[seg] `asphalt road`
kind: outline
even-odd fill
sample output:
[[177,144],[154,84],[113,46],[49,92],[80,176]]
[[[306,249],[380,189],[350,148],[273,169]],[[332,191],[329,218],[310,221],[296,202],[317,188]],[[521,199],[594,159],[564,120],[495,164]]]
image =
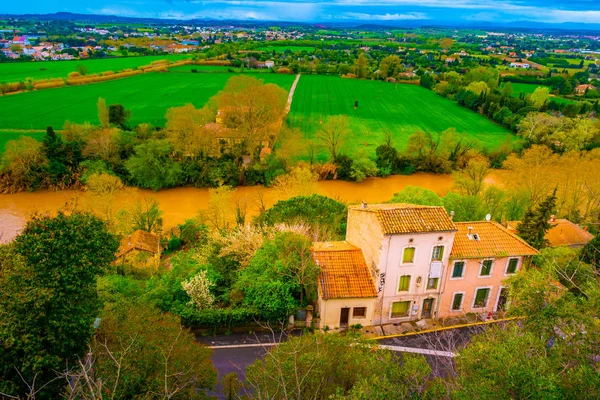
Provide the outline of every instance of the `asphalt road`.
[[[236,373],[242,382],[245,377],[245,368],[258,359],[263,357],[272,343],[281,340],[285,340],[285,336],[269,334],[236,334],[227,336],[207,337],[197,337],[198,341],[213,348],[212,362],[218,372],[218,385],[215,391],[209,394],[223,399],[222,388],[220,384],[222,376],[232,372]],[[487,326],[478,326],[474,327],[461,328],[386,339],[377,340],[381,345],[406,347],[420,349],[437,350],[443,352],[453,352],[468,343],[472,335],[483,331]],[[454,359],[450,357],[424,354],[432,369],[432,374],[436,376],[444,376],[451,372],[454,365]]]

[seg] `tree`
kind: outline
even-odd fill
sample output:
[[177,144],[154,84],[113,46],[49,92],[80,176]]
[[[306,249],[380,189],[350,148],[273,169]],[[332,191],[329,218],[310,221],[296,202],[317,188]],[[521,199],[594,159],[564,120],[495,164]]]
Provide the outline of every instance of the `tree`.
[[354,67],[356,72],[356,76],[360,79],[366,78],[367,77],[368,69],[368,59],[365,54],[361,52],[356,59],[354,63]]
[[546,104],[549,100],[550,96],[549,97],[550,89],[547,87],[537,87],[534,91],[530,96],[530,100],[533,106],[537,108],[540,108]]
[[172,147],[171,142],[164,140],[150,140],[145,143],[135,146],[134,151],[135,154],[124,163],[127,170],[131,175],[133,181],[138,187],[152,189],[156,191],[162,188],[173,187],[179,183],[182,172],[180,165],[168,156],[172,153]]
[[581,251],[581,260],[591,265],[600,270],[600,235],[597,235],[583,247]]
[[451,48],[454,43],[454,40],[450,38],[441,38],[439,42],[440,48],[447,50]]
[[105,99],[103,98],[98,98],[97,107],[98,111],[98,115],[100,123],[103,128],[108,128],[110,123],[109,114],[108,108],[107,108]]
[[213,144],[213,139],[217,139],[203,126],[210,122],[213,122],[214,116],[214,110],[212,110],[210,105],[198,110],[190,103],[180,107],[174,107],[167,110],[166,117],[167,121],[166,125],[167,137],[173,145],[175,151],[181,156],[187,156],[196,157],[202,154],[207,156]]
[[501,93],[503,97],[511,97],[513,93],[513,88],[511,82],[505,82],[503,86],[502,87]]
[[428,89],[432,89],[435,83],[435,81],[429,74],[425,73],[420,78],[420,85],[425,88]]
[[306,196],[315,192],[317,180],[315,173],[308,168],[304,167],[294,167],[289,173],[277,176],[273,183],[273,188],[279,192],[283,198],[289,198],[295,196]]
[[139,200],[137,201],[136,206],[131,216],[132,222],[132,229],[155,233],[159,235],[162,233],[163,220],[162,217],[163,213],[160,209],[160,205],[156,199],[152,198],[144,198],[143,201]]
[[487,93],[489,90],[489,88],[486,82],[478,81],[480,82],[471,82],[465,89],[474,93],[479,96],[479,95]]
[[485,179],[489,172],[489,162],[485,159],[473,159],[468,162],[467,167],[460,171],[453,173],[454,184],[459,193],[469,196],[477,196],[483,189]]
[[209,189],[209,199],[208,208],[202,215],[212,226],[216,231],[227,227],[230,219],[232,204],[232,199],[235,189],[230,186],[222,185],[220,187]]
[[428,189],[416,186],[407,186],[399,192],[395,193],[391,200],[388,202],[393,203],[399,203],[421,205],[442,206],[442,199],[434,192]]
[[109,117],[109,122],[112,124],[123,127],[125,123],[131,116],[131,112],[125,109],[123,105],[119,104],[111,104],[108,109]]
[[288,93],[276,84],[264,84],[263,80],[245,76],[236,76],[229,79],[225,87],[213,100],[217,105],[223,120],[227,127],[235,129],[244,141],[247,149],[253,154],[262,141],[268,140],[273,142],[272,138],[277,137],[286,108]]
[[207,272],[204,270],[200,270],[198,274],[186,281],[182,282],[182,286],[184,290],[190,298],[190,304],[201,310],[211,308],[214,302],[214,297],[211,293],[211,289],[214,285],[207,276]]
[[360,182],[368,177],[372,177],[377,175],[379,171],[377,167],[376,163],[367,156],[363,154],[359,154],[353,161],[351,166],[350,177],[353,181]]
[[347,208],[345,204],[327,197],[320,195],[314,194],[309,196],[302,196],[294,197],[288,200],[279,201],[272,207],[263,212],[256,218],[255,223],[262,225],[272,226],[277,224],[300,225],[308,225],[310,235],[317,240],[336,240],[344,237],[346,228]]
[[75,71],[79,73],[80,75],[85,76],[89,71],[89,70],[86,65],[80,64],[78,66],[77,64]]
[[290,337],[279,345],[270,348],[264,360],[258,360],[247,368],[246,383],[249,390],[256,398],[331,399],[385,399],[424,398],[427,387],[426,382],[431,370],[424,357],[405,353],[401,358],[393,353],[379,348],[375,345],[353,335],[321,334],[305,334],[299,337]]
[[126,302],[106,305],[96,335],[89,348],[89,356],[80,358],[75,367],[64,375],[68,382],[67,398],[93,400],[103,398],[119,400],[138,398],[183,399],[206,399],[205,389],[212,389],[216,381],[216,372],[210,360],[211,350],[197,343],[193,334],[182,327],[179,318],[167,313],[162,313],[150,304],[130,300]]
[[0,183],[3,186],[7,186],[11,187],[13,191],[17,191],[40,186],[41,182],[41,178],[40,174],[48,162],[42,148],[42,143],[28,136],[23,136],[16,140],[11,140],[6,143],[4,154],[2,156],[2,163],[1,167],[2,177]]
[[3,247],[0,263],[0,357],[0,392],[24,396],[28,391],[25,385],[35,382],[38,387],[46,384],[38,398],[57,398],[62,386],[55,380],[57,371],[63,371],[67,364],[83,356],[93,333],[93,323],[100,309],[96,286],[97,276],[105,271],[114,259],[118,244],[116,238],[108,233],[103,223],[91,214],[75,212],[69,215],[59,212],[56,217],[36,216],[30,221],[11,247]]
[[533,247],[537,249],[541,249],[547,245],[547,241],[545,238],[546,233],[551,227],[550,218],[555,211],[556,197],[556,188],[553,193],[540,203],[535,209],[532,207],[526,212],[522,222],[517,227],[518,234]]
[[379,69],[383,77],[386,78],[394,76],[398,73],[402,65],[400,58],[396,55],[391,55],[383,58],[379,65]]
[[336,162],[341,147],[344,143],[350,133],[350,123],[349,118],[345,115],[329,116],[326,121],[321,126],[317,134],[317,138],[325,149],[330,153],[334,162]]
[[241,271],[239,279],[236,283],[236,288],[244,293],[244,304],[256,308],[264,319],[270,321],[284,321],[296,309],[303,304],[306,298],[313,301],[316,296],[316,283],[320,270],[313,260],[311,250],[312,242],[302,235],[290,232],[282,232],[275,235],[274,240],[266,241],[255,253],[247,267]]

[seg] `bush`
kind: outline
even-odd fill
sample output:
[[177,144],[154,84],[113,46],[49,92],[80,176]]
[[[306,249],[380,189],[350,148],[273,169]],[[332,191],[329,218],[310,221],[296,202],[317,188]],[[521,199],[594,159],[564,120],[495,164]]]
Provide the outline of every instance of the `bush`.
[[229,329],[233,327],[240,326],[253,323],[259,320],[259,313],[255,310],[251,308],[239,308],[217,309],[197,310],[190,307],[185,307],[178,312],[184,326],[189,327],[207,327],[216,331],[216,327],[225,327]]

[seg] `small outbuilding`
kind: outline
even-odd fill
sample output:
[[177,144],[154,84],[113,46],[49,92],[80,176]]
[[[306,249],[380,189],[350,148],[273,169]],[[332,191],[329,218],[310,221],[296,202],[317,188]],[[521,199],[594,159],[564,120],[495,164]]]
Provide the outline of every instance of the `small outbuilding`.
[[115,263],[118,265],[123,265],[127,264],[134,268],[139,268],[157,270],[160,260],[160,237],[154,233],[138,230],[125,237],[121,240],[119,248],[116,255],[117,259]]
[[339,242],[314,242],[312,250],[314,260],[321,269],[321,274],[318,279],[318,299],[316,307],[316,311],[320,319],[319,328],[342,329],[354,325],[371,326],[377,297],[375,285],[361,249],[344,241]]

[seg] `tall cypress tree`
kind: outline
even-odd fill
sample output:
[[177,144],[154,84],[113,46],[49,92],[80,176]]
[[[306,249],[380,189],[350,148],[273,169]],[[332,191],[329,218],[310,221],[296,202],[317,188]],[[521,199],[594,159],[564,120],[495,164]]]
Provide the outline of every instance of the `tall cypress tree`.
[[546,247],[548,243],[544,236],[551,227],[549,220],[554,212],[556,205],[556,188],[551,195],[550,195],[535,208],[532,205],[526,213],[521,223],[517,228],[518,234],[528,243],[534,248],[539,249]]

